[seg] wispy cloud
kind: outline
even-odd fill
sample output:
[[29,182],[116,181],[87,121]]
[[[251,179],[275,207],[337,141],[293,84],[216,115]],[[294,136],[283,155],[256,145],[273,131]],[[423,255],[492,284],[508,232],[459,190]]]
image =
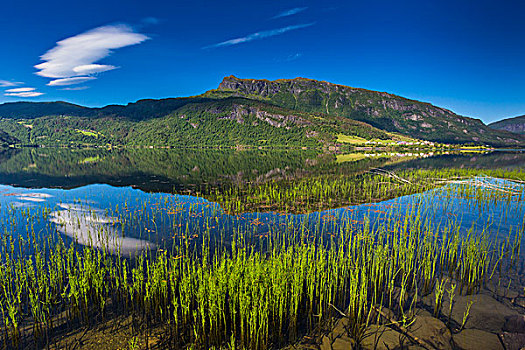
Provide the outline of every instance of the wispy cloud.
[[135,32],[130,26],[122,24],[120,25],[111,25],[99,27],[72,37],[67,38],[58,42],[55,47],[46,52],[41,58],[44,62],[34,66],[39,70],[36,74],[45,77],[55,79],[46,84],[50,86],[56,86],[76,84],[97,78],[92,75],[97,74],[118,68],[112,65],[99,64],[95,63],[108,56],[116,49],[141,43],[149,39],[149,37],[143,34]]
[[68,87],[60,89],[60,90],[69,91],[77,91],[84,90],[90,88],[87,86],[81,86],[79,87]]
[[22,82],[16,82],[4,80],[0,80],[0,87],[8,87],[15,86],[23,84]]
[[274,19],[280,18],[284,17],[291,16],[306,10],[309,7],[297,7],[299,8],[295,8],[284,11],[280,13],[273,17],[271,18]]
[[302,53],[297,53],[290,55],[283,60],[286,62],[294,61],[300,58],[301,56],[302,58]]
[[45,94],[40,92],[34,91],[31,91],[27,92],[21,92],[7,93],[3,94],[6,96],[17,97],[25,97],[23,98],[30,97],[37,97],[42,95]]
[[80,77],[63,78],[50,81],[47,85],[52,86],[58,86],[73,85],[83,83],[87,81],[93,80],[97,78],[96,77],[90,76],[78,76]]
[[26,92],[35,91],[36,89],[37,88],[29,87],[25,87],[21,88],[16,88],[5,90],[5,92],[11,93]]
[[306,24],[294,25],[276,29],[264,31],[253,33],[243,37],[232,39],[226,41],[211,45],[203,47],[203,49],[215,48],[220,47],[236,45],[242,43],[249,42],[254,40],[258,40],[278,35],[294,30],[305,28],[313,25],[316,23],[308,23]]
[[45,94],[37,91],[36,92],[36,88],[32,87],[22,87],[20,88],[14,88],[5,90],[4,96],[15,97],[21,97],[25,98],[30,97],[37,97],[42,95]]

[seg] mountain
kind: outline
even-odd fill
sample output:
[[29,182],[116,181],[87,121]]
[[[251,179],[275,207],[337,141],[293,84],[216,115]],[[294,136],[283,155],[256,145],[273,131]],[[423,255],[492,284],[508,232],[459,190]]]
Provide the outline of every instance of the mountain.
[[13,107],[9,106],[10,114],[4,114],[0,105],[0,129],[27,145],[104,145],[203,146],[234,146],[241,145],[264,146],[304,146],[317,147],[324,144],[335,144],[339,136],[361,139],[402,139],[400,137],[375,128],[365,123],[342,117],[297,111],[293,111],[263,101],[231,96],[222,98],[193,97],[156,100],[142,100],[123,106],[112,105],[101,108],[80,108],[67,113],[57,109],[54,115],[48,115],[46,110],[39,114],[38,104],[32,104],[30,109],[25,108],[18,118],[13,115]]
[[90,108],[64,102],[31,103],[27,102],[6,103],[0,105],[0,143],[31,145],[107,145],[174,146],[304,146],[315,147],[340,143],[362,143],[368,140],[405,141],[415,138],[440,142],[489,144],[497,146],[513,146],[525,144],[525,136],[518,135],[489,128],[479,120],[460,116],[441,108],[386,93],[354,88],[302,78],[272,81],[240,79],[231,76],[225,78],[218,88],[193,97],[160,99],[146,99],[124,105],[111,105],[100,108]]
[[91,109],[66,102],[59,101],[57,102],[16,102],[0,104],[0,117],[9,118],[26,118],[30,119],[38,117],[52,115],[56,116],[65,115],[79,115],[85,113]]
[[421,139],[447,143],[484,143],[498,146],[523,144],[524,138],[505,132],[495,131],[484,124],[481,120],[460,116],[448,110],[426,103],[405,98],[384,92],[379,92],[302,78],[274,80],[276,81],[245,79],[230,76],[225,78],[219,86],[218,90],[212,91],[207,95],[226,96],[244,96],[250,98],[263,100],[282,107],[314,113],[320,113],[345,117],[367,123],[379,129],[411,136]]
[[489,128],[490,127],[497,130],[504,130],[506,131],[525,135],[525,115],[521,116],[510,118],[505,119],[495,122],[489,124]]

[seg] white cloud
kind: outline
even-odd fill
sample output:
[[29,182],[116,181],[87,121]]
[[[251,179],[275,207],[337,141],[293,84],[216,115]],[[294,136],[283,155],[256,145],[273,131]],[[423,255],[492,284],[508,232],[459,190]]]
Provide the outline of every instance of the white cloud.
[[302,53],[295,53],[297,54],[288,55],[290,56],[286,57],[284,61],[288,62],[296,60],[300,58],[301,56],[302,58]]
[[307,7],[303,7],[299,8],[295,8],[284,11],[280,13],[273,17],[271,18],[274,19],[275,19],[283,17],[291,16],[303,11],[304,11],[309,8]]
[[4,94],[5,96],[20,97],[37,97],[43,95],[44,93],[33,91],[29,91],[31,92],[6,93]]
[[46,85],[51,86],[61,86],[79,84],[88,81],[96,79],[95,77],[87,76],[81,76],[79,77],[74,77],[68,78],[56,79],[51,81]]
[[146,35],[134,32],[130,26],[124,25],[109,25],[96,28],[69,38],[59,41],[56,46],[45,53],[41,58],[44,62],[34,66],[39,70],[36,74],[44,77],[56,79],[47,84],[51,86],[76,84],[89,80],[97,79],[91,75],[119,68],[112,65],[95,64],[97,62],[111,54],[113,50],[141,43],[150,38]]
[[78,66],[73,68],[73,71],[81,75],[87,75],[92,74],[99,73],[115,69],[118,67],[111,65],[87,64],[89,65],[84,65]]
[[30,87],[22,87],[20,88],[14,88],[5,90],[4,96],[19,97],[25,97],[23,98],[30,97],[37,97],[42,95],[45,94],[37,91],[36,92],[36,88]]
[[77,91],[84,90],[90,88],[87,86],[80,86],[78,87],[68,87],[60,89],[60,90],[69,91]]
[[28,87],[25,87],[21,88],[16,88],[5,90],[5,92],[11,93],[24,92],[28,92],[36,90],[36,88]]
[[204,49],[221,47],[225,46],[229,46],[261,39],[278,35],[285,33],[289,31],[294,30],[305,28],[313,25],[316,23],[309,23],[305,24],[294,25],[276,29],[264,31],[253,33],[243,37],[232,39],[222,42],[204,47],[202,48]]
[[4,80],[0,80],[0,87],[8,87],[15,86],[23,84],[22,82],[15,82]]

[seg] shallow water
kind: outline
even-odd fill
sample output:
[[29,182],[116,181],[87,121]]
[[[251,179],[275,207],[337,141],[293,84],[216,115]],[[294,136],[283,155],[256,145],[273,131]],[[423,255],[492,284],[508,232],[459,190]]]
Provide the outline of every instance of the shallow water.
[[[298,336],[326,326],[320,335],[308,338],[310,343],[322,344],[339,329],[331,324],[338,308],[348,313],[347,322],[355,322],[378,338],[387,329],[395,338],[388,348],[400,347],[404,330],[391,326],[400,321],[433,348],[449,348],[472,330],[480,330],[482,342],[508,343],[506,331],[516,332],[506,317],[522,318],[524,311],[525,264],[516,264],[525,227],[525,188],[522,152],[448,154],[380,152],[348,155],[315,152],[119,150],[26,149],[4,151],[0,168],[0,248],[3,300],[11,316],[2,320],[9,328],[0,328],[16,348],[19,341],[31,348],[48,343],[47,333],[65,349],[77,346],[81,337],[86,343],[79,348],[98,348],[126,348],[132,341],[150,345],[149,331],[159,334],[155,341],[162,343],[165,334],[178,334],[165,339],[176,349],[194,343],[205,349],[208,340],[219,345],[238,336],[237,332],[213,335],[203,327],[198,338],[191,338],[201,321],[182,317],[186,309],[206,320],[221,302],[233,313],[223,312],[221,320],[235,314],[258,328],[261,322],[272,325],[266,334],[272,338],[262,349],[296,342]],[[393,316],[371,322],[358,317],[374,311],[385,306]],[[283,324],[276,322],[279,314],[298,326],[287,339],[282,338]],[[461,171],[457,168],[509,170],[513,173],[491,172],[491,177]],[[46,333],[33,333],[42,326],[40,307],[57,326],[45,326]],[[453,310],[434,301],[442,287],[449,293],[442,299],[455,305]],[[141,301],[156,295],[160,313]],[[467,324],[463,316],[473,298],[477,300]],[[137,319],[144,324],[150,316],[155,322],[147,329],[136,328]],[[417,169],[436,169],[454,167],[454,172],[418,172]],[[360,338],[359,332],[344,333],[347,344]],[[281,312],[283,300],[297,300]],[[164,315],[176,320],[175,333]],[[116,332],[106,333],[109,323],[118,328]],[[251,310],[256,310],[262,318],[252,319]],[[516,181],[502,180],[505,175],[514,175]],[[441,174],[458,175],[444,181]],[[16,335],[20,321],[23,337]],[[411,321],[404,324],[407,312]],[[456,297],[450,294],[458,286]]]
[[[166,172],[171,160],[181,157],[180,151],[157,153],[119,151],[115,153],[102,151],[103,155],[94,157],[85,151],[47,150],[30,150],[16,153],[0,166],[0,180],[7,184],[0,185],[0,223],[2,231],[15,237],[19,234],[28,239],[32,231],[46,235],[57,234],[65,240],[75,240],[82,245],[105,246],[114,251],[118,246],[120,254],[129,255],[146,248],[170,248],[178,238],[197,237],[204,235],[228,240],[234,232],[250,232],[255,238],[282,233],[292,226],[301,227],[314,237],[329,232],[334,236],[343,227],[351,227],[356,230],[365,225],[388,231],[411,215],[417,214],[422,222],[428,222],[435,227],[455,227],[465,236],[470,232],[504,239],[524,228],[524,185],[498,179],[478,178],[470,181],[470,186],[508,196],[504,199],[481,202],[477,199],[457,195],[458,189],[466,185],[463,181],[447,184],[438,189],[379,202],[316,211],[301,215],[258,211],[232,215],[225,212],[219,204],[207,200],[206,192],[199,195],[180,195],[172,192],[195,192],[212,184],[216,189],[225,184],[295,179],[315,174],[344,172],[350,176],[370,170],[381,164],[390,171],[409,168],[428,168],[441,167],[446,164],[458,167],[515,169],[520,167],[525,156],[522,152],[509,152],[481,154],[443,154],[430,157],[425,152],[420,156],[386,153],[370,153],[351,162],[340,162],[337,155],[285,152],[215,152],[208,151],[192,156],[171,172]],[[61,153],[63,162],[60,169],[27,165],[18,161],[17,157],[37,165],[40,158],[54,157],[59,161]],[[77,153],[82,153],[80,158],[89,156],[93,159],[111,159],[111,163],[128,165],[111,169],[102,164],[81,162]],[[214,157],[219,166],[217,171],[203,170],[204,166],[193,162]],[[154,167],[134,166],[159,157],[167,161]],[[119,175],[128,182],[117,186]],[[164,180],[153,181],[162,171]],[[6,166],[10,162],[18,164],[18,168]],[[186,181],[190,176],[186,173],[194,174],[190,184]],[[135,165],[125,163],[135,158]],[[171,191],[158,191],[171,186]],[[20,179],[18,183],[13,183],[13,178]],[[290,165],[286,165],[290,159],[295,159]],[[135,172],[134,178],[128,175]]]

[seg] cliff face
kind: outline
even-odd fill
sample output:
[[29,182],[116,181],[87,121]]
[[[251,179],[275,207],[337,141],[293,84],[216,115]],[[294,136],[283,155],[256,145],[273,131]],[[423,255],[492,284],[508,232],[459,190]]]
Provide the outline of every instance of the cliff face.
[[492,129],[502,130],[514,133],[521,134],[525,134],[525,116],[521,116],[512,118],[504,119],[500,121],[489,124],[489,127],[494,128]]
[[365,122],[378,128],[432,141],[455,143],[464,143],[468,142],[485,143],[496,145],[517,145],[524,142],[524,138],[507,132],[492,129],[485,125],[481,120],[460,116],[446,109],[434,106],[430,104],[408,99],[388,93],[349,87],[325,82],[302,78],[271,81],[265,80],[241,79],[232,76],[224,78],[217,91],[237,96],[267,100],[276,105],[293,110],[320,113],[339,116]]

